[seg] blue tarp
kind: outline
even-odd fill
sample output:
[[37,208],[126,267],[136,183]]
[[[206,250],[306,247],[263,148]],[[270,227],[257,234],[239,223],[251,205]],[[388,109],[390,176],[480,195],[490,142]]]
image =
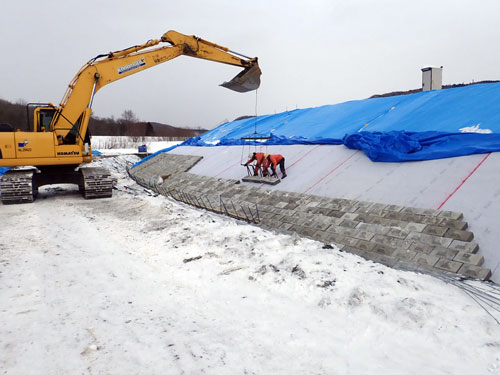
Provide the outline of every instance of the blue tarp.
[[[255,143],[273,145],[308,144],[344,144],[348,147],[362,149],[373,161],[404,161],[433,159],[496,151],[500,151],[500,82],[470,85],[458,88],[431,91],[412,94],[345,102],[340,104],[297,110],[271,115],[267,115],[226,123],[198,137],[189,139],[183,145],[200,146],[245,145]],[[270,140],[257,142],[240,139],[254,135],[271,136]]]

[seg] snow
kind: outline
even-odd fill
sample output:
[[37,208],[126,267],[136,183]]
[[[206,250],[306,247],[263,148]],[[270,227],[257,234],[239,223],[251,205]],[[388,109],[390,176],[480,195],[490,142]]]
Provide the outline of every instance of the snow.
[[140,137],[118,136],[92,136],[92,146],[94,150],[99,150],[104,155],[115,155],[137,153],[138,151],[138,147],[146,144],[148,153],[153,153],[182,143],[182,141],[172,141],[164,140],[166,137]]
[[[0,241],[0,305],[2,324],[0,328],[0,368],[7,374],[401,374],[500,374],[500,325],[473,298],[455,285],[427,275],[397,271],[314,241],[270,232],[229,218],[189,207],[162,196],[155,196],[127,178],[124,168],[139,159],[129,155],[99,159],[96,163],[108,167],[117,181],[113,199],[83,200],[75,186],[63,185],[42,188],[35,204],[0,206]],[[489,288],[490,293],[500,293],[493,284],[470,283],[476,287]]]
[[494,132],[490,129],[481,129],[480,127],[480,123],[477,124],[469,127],[464,127],[459,129],[460,132],[463,133],[474,133],[489,134]]

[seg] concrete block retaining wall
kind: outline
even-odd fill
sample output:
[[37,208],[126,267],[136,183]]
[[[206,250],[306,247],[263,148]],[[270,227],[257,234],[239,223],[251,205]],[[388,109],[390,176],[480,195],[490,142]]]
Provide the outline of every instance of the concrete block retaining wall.
[[459,212],[424,209],[345,199],[339,199],[273,190],[268,190],[241,184],[239,180],[220,179],[187,173],[202,157],[196,156],[186,156],[163,153],[129,170],[131,177],[144,186],[196,206],[209,209],[252,222],[268,229],[286,233],[294,233],[326,243],[332,243],[341,249],[394,268],[426,272],[437,272],[457,274],[467,277],[487,280],[491,275],[491,270],[481,267],[485,259],[477,254],[478,246],[473,240],[474,234],[467,230],[467,223]]

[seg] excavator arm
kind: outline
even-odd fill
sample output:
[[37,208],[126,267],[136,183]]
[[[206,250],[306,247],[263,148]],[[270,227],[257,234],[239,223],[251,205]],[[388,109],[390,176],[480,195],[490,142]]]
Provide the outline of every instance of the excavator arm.
[[[83,140],[87,131],[88,121],[90,117],[90,109],[95,93],[104,86],[113,82],[183,55],[241,67],[245,69],[229,82],[223,82],[222,86],[238,92],[245,92],[257,89],[260,84],[260,77],[261,73],[257,58],[250,58],[232,51],[227,48],[194,36],[189,36],[173,31],[168,31],[159,39],[151,40],[146,43],[95,57],[82,67],[70,83],[52,121],[51,127],[57,134],[62,143],[69,133],[78,134],[79,138]],[[161,42],[168,45],[161,46]]]

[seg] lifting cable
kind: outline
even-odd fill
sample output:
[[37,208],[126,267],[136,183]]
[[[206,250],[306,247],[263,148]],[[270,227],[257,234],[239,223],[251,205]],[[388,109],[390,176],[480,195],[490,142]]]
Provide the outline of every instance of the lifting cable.
[[500,287],[494,283],[482,282],[478,285],[474,281],[452,276],[432,274],[437,278],[446,283],[454,286],[460,289],[470,297],[475,302],[500,326],[500,318],[495,317],[500,315]]

